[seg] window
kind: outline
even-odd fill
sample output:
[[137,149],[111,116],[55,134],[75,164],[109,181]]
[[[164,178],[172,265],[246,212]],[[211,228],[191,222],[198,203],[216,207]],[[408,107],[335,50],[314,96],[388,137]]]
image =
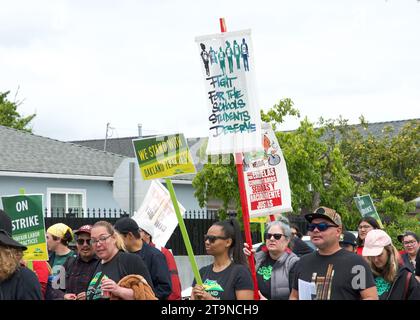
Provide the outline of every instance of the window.
[[82,189],[54,189],[47,189],[48,212],[49,217],[63,217],[70,214],[78,217],[82,217],[86,211],[86,190]]

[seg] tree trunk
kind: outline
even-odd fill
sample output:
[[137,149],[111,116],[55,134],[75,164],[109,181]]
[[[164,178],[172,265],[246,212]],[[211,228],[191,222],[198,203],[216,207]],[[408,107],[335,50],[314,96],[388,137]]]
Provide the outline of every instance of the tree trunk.
[[320,206],[320,193],[315,191],[313,192],[312,203],[312,212]]

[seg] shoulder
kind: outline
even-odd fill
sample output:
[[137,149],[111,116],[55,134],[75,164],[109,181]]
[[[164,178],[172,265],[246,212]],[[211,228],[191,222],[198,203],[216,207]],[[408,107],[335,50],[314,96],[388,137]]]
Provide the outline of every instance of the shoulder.
[[120,251],[117,258],[122,262],[125,263],[135,263],[139,261],[143,262],[143,260],[138,254],[125,252]]
[[300,259],[297,255],[292,252],[290,253],[285,253],[288,255],[286,259],[286,263],[290,266],[295,265]]
[[31,270],[25,267],[23,267],[18,269],[17,274],[18,278],[21,279],[22,282],[26,284],[30,282],[38,282],[38,279],[35,273]]
[[248,267],[248,266],[241,264],[233,263],[231,270],[231,272],[233,272],[239,277],[246,275],[246,276],[251,275],[250,271]]

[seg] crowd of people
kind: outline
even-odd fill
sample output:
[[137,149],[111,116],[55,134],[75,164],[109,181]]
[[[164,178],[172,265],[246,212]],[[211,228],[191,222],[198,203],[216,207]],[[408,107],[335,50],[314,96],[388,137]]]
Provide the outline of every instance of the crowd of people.
[[[365,217],[359,221],[357,237],[351,232],[345,230],[339,213],[330,208],[321,207],[305,216],[308,223],[307,232],[314,247],[308,245],[302,240],[303,232],[282,216],[267,224],[263,243],[256,247],[249,247],[243,240],[239,222],[234,218],[214,223],[204,236],[204,243],[207,254],[213,257],[213,262],[199,270],[203,284],[192,282],[191,300],[254,300],[254,280],[248,262],[249,258],[255,260],[255,276],[260,300],[420,300],[420,284],[419,237],[415,232],[407,231],[398,237],[404,248],[400,253],[390,237],[373,218]],[[99,221],[92,225],[85,225],[74,231],[67,225],[60,223],[50,226],[46,233],[49,261],[24,261],[23,253],[27,248],[12,238],[12,223],[10,217],[0,209],[0,300],[181,300],[181,285],[175,260],[170,250],[156,247],[153,242],[154,226],[148,221],[137,222],[131,218],[121,218],[113,225],[105,221]],[[72,250],[69,245],[75,238],[76,250]]]

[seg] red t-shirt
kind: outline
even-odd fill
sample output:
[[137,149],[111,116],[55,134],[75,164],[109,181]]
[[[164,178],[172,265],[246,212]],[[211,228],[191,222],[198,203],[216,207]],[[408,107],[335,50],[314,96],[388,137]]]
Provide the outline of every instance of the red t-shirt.
[[32,264],[33,266],[33,270],[37,276],[39,281],[41,285],[42,293],[43,298],[45,299],[45,295],[48,281],[48,278],[50,274],[50,270],[48,264],[48,262],[44,261],[33,261]]

